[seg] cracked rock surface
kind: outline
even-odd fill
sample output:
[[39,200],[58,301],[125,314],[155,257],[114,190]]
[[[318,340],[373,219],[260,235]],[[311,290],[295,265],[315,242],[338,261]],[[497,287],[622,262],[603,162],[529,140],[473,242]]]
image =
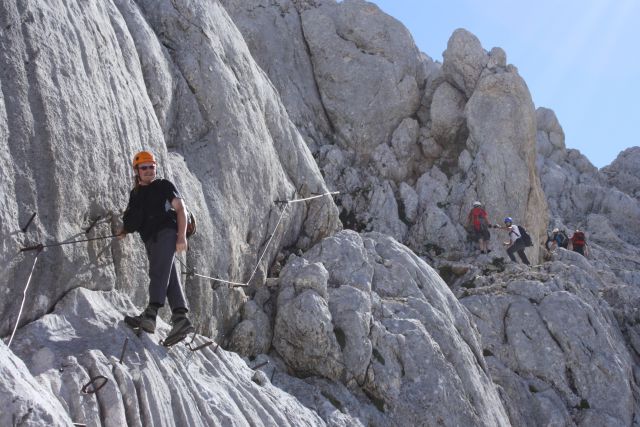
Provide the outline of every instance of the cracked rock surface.
[[452,425],[508,425],[509,421],[496,389],[490,379],[481,351],[479,337],[465,310],[433,269],[404,246],[387,236],[377,233],[358,234],[352,231],[344,231],[322,241],[301,258],[291,255],[279,278],[278,310],[274,333],[274,348],[289,366],[303,374],[328,378],[342,383],[357,393],[364,393],[384,414],[384,420],[392,425],[435,425],[445,420]]
[[[116,292],[101,292],[79,288],[69,292],[57,305],[53,312],[21,329],[10,348],[29,368],[21,367],[17,391],[1,390],[5,398],[21,393],[21,400],[14,399],[16,417],[24,415],[26,425],[37,425],[38,420],[50,425],[69,425],[68,420],[89,425],[120,426],[180,425],[199,426],[224,425],[324,425],[316,413],[303,407],[293,396],[272,385],[268,379],[261,385],[251,381],[254,373],[239,356],[212,345],[193,353],[181,344],[169,349],[160,346],[157,341],[168,332],[169,326],[160,320],[156,333],[138,336],[122,322],[124,313],[135,309],[129,300]],[[106,384],[94,393],[85,394],[80,390],[99,374],[107,379]],[[2,344],[2,369],[16,373],[11,367],[17,356],[7,356],[8,350]],[[31,393],[32,407],[26,414],[27,393]],[[119,363],[125,339],[129,339],[122,363]],[[207,339],[199,335],[194,343],[200,345]],[[2,380],[6,386],[11,382]]]

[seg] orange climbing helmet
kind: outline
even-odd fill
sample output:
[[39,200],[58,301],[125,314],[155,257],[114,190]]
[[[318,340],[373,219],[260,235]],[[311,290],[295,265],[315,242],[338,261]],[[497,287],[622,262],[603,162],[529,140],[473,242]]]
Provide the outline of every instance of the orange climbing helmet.
[[157,163],[152,153],[147,151],[143,151],[136,153],[133,159],[133,168],[136,168],[139,164],[146,163],[152,163],[156,164]]

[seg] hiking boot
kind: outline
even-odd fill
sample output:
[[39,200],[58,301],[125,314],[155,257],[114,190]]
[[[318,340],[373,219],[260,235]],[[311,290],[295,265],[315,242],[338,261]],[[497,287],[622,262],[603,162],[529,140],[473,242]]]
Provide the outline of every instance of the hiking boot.
[[173,314],[171,318],[172,328],[163,342],[163,345],[168,346],[174,345],[179,342],[183,339],[189,334],[195,332],[195,329],[185,314],[181,313],[177,314]]
[[147,307],[142,313],[137,316],[125,316],[124,322],[132,328],[137,329],[141,329],[148,333],[154,333],[156,326],[156,322],[155,318],[157,313],[153,308]]

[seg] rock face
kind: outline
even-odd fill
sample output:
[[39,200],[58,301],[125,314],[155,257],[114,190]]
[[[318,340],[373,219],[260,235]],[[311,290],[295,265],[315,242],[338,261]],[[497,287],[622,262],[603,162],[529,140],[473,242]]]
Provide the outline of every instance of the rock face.
[[640,189],[640,171],[637,169],[640,162],[640,147],[632,147],[621,152],[611,165],[603,168],[601,172],[605,174],[610,184],[625,192],[636,199],[640,198],[640,192],[637,190]]
[[626,287],[634,296],[638,294],[638,287],[631,289],[601,273],[579,254],[560,249],[554,261],[534,270],[509,269],[503,273],[478,279],[471,288],[463,291],[461,301],[471,313],[482,337],[483,352],[493,379],[504,391],[503,397],[512,425],[631,425],[639,407],[636,397],[639,389],[634,377],[637,366],[633,349],[626,344],[613,308],[600,297],[604,294],[615,293]]
[[32,376],[24,362],[13,353],[4,343],[0,341],[0,372],[2,376],[0,383],[0,396],[3,402],[0,414],[0,424],[5,425],[69,425],[74,423],[53,393],[41,384]]
[[[30,375],[22,365],[22,382],[16,385],[29,385],[16,392],[40,390],[42,398],[33,398],[37,410],[24,414],[24,425],[36,425],[38,420],[47,421],[47,425],[70,425],[69,419],[81,424],[114,426],[185,425],[203,426],[218,425],[323,425],[318,415],[302,406],[293,397],[271,384],[267,377],[261,386],[252,380],[254,373],[239,356],[219,348],[214,344],[193,353],[184,348],[164,349],[156,341],[170,329],[163,321],[154,335],[137,336],[121,321],[125,311],[133,309],[131,302],[115,292],[90,291],[80,288],[68,293],[57,305],[54,311],[22,329],[13,344],[12,350],[29,365]],[[15,356],[8,357],[6,347],[2,343],[2,369],[14,372],[10,364],[15,362]],[[98,376],[107,378],[94,381],[95,387],[104,386],[95,391],[92,385],[84,386]],[[198,336],[193,346],[202,345],[206,338]],[[16,391],[3,391],[3,395],[12,398]],[[43,405],[48,417],[42,414],[37,405]],[[17,410],[15,416],[22,416],[23,412]],[[90,393],[81,393],[82,388]],[[5,386],[11,382],[3,380]]]
[[[0,158],[3,177],[2,228],[4,278],[17,286],[5,287],[0,310],[9,314],[0,320],[0,331],[9,332],[18,313],[14,301],[19,300],[33,261],[33,251],[15,256],[17,247],[83,238],[92,221],[99,219],[88,237],[110,235],[116,230],[131,184],[131,155],[144,148],[157,153],[161,174],[179,183],[188,207],[194,208],[202,231],[195,236],[185,264],[202,274],[237,281],[247,281],[256,264],[266,236],[272,234],[279,212],[273,201],[327,190],[323,179],[299,132],[290,120],[275,90],[254,62],[242,38],[220,4],[209,5],[198,1],[181,5],[168,1],[62,2],[2,2],[1,82],[3,105],[0,118]],[[146,264],[139,240],[131,238],[121,244],[107,240],[45,249],[34,270],[32,290],[37,297],[27,299],[23,321],[32,320],[45,313],[68,290],[78,286],[106,289],[119,288],[134,294],[137,305],[145,304]],[[265,278],[267,266],[283,245],[305,247],[339,227],[335,206],[326,200],[294,205],[282,223],[285,233],[278,233],[259,267],[258,277]],[[188,296],[204,333],[227,332],[244,298],[214,295],[207,281],[187,279]],[[34,211],[39,213],[26,234],[18,232]]]
[[[638,147],[624,151],[612,165],[599,171],[576,150],[566,150],[563,129],[551,109],[535,108],[525,83],[500,47],[486,51],[475,36],[462,28],[452,33],[441,64],[419,52],[405,27],[364,0],[188,0],[0,1],[0,259],[2,283],[0,333],[7,337],[16,323],[23,294],[27,298],[12,346],[0,343],[0,425],[315,425],[348,426],[431,425],[635,425],[639,411],[640,189]],[[24,246],[109,236],[117,230],[132,182],[130,157],[143,148],[156,153],[161,175],[175,181],[199,227],[180,263],[183,275],[192,318],[200,333],[191,347],[212,339],[215,343],[193,353],[183,344],[168,350],[156,344],[169,328],[161,319],[156,334],[137,336],[123,326],[121,318],[146,304],[147,263],[139,239],[95,240],[19,253]],[[541,244],[547,227],[586,228],[590,257],[560,249],[540,261],[538,244],[527,250],[536,267],[505,264],[500,232],[492,229],[491,254],[477,256],[464,227],[473,200],[483,201],[493,223],[509,214]],[[100,374],[107,383],[95,393],[81,394],[83,386]],[[278,201],[323,194],[338,189],[341,195],[285,204]],[[230,287],[202,276],[249,283],[247,287]],[[35,211],[37,215],[25,232],[20,231]]]
[[381,144],[388,144],[392,134],[403,119],[414,114],[419,106],[421,88],[424,84],[424,74],[419,53],[405,27],[370,3],[363,1],[348,1],[338,5],[332,2],[323,3],[318,7],[301,12],[303,32],[308,45],[316,80],[323,104],[338,137],[338,144],[352,149],[367,161],[371,151]]
[[[536,167],[536,115],[528,90],[514,67],[506,64],[506,54],[499,47],[486,52],[476,37],[462,29],[455,31],[448,44],[442,66],[417,51],[413,41],[400,24],[384,14],[373,4],[358,0],[320,2],[314,7],[284,0],[272,2],[253,2],[242,6],[227,0],[229,12],[248,40],[250,50],[282,94],[300,93],[300,100],[320,100],[326,114],[313,121],[315,129],[323,128],[327,117],[334,134],[311,144],[329,186],[344,193],[338,198],[342,220],[346,227],[359,231],[373,230],[385,233],[408,245],[419,254],[426,254],[435,248],[458,258],[467,255],[460,249],[467,236],[463,226],[472,201],[482,199],[494,221],[509,215],[530,231],[536,242],[543,239],[547,218],[547,209]],[[264,41],[274,30],[287,33],[285,45],[270,52]],[[295,53],[295,61],[279,61],[282,50]],[[538,259],[538,246],[530,249],[530,257]],[[297,104],[284,98],[287,109],[295,109]],[[283,20],[294,23],[297,13],[301,24],[283,25]],[[494,251],[501,251],[501,244],[492,245]],[[299,38],[303,38],[306,50],[302,49]],[[312,77],[316,86],[307,82]],[[434,182],[434,175],[443,175]]]
[[344,231],[323,241],[300,258],[291,255],[280,276],[273,346],[286,363],[300,374],[320,376],[341,382],[351,389],[360,389],[385,415],[385,425],[434,425],[444,421],[451,425],[508,425],[509,421],[495,389],[488,378],[477,335],[465,312],[435,271],[408,249],[387,236],[376,233],[358,234],[352,231]]
[[234,21],[252,52],[253,57],[260,66],[265,71],[276,88],[291,119],[303,135],[310,148],[314,149],[330,140],[333,132],[318,90],[313,73],[313,67],[306,42],[302,32],[302,22],[295,1],[268,2],[263,0],[251,0],[239,2],[234,0],[222,0],[221,2]]
[[[640,265],[637,248],[640,243],[640,199],[634,196],[638,188],[633,178],[635,171],[633,164],[638,149],[630,149],[620,155],[616,162],[599,172],[578,150],[565,150],[564,134],[552,110],[540,108],[537,111],[538,121],[538,155],[537,164],[545,194],[548,200],[553,224],[558,227],[567,229],[570,233],[577,228],[586,229],[588,240],[597,254],[595,258],[602,261],[600,268],[613,268],[619,278],[628,283],[632,282],[638,284],[635,273]],[[610,187],[613,182],[617,187]]]

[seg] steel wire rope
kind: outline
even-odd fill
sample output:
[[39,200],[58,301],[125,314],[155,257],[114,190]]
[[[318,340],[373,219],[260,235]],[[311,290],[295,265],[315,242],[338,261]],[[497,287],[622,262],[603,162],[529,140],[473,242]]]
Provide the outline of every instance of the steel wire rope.
[[[277,202],[285,204],[283,209],[270,237],[266,244],[258,261],[249,278],[246,283],[242,283],[229,281],[196,273],[195,271],[187,272],[186,274],[230,284],[236,287],[248,287],[258,269],[275,234],[289,205],[290,204],[302,202],[320,198],[325,196],[339,194],[336,190],[335,192],[329,192],[304,198],[287,200]],[[186,264],[181,259],[176,257],[180,263],[185,269],[189,270]]]
[[16,322],[7,346],[9,349],[10,347],[19,323],[24,306],[26,298],[26,294],[31,281],[34,270],[39,256],[42,251],[42,248],[39,248],[34,259],[30,274],[29,274],[27,282],[23,292],[23,296],[21,304]]

